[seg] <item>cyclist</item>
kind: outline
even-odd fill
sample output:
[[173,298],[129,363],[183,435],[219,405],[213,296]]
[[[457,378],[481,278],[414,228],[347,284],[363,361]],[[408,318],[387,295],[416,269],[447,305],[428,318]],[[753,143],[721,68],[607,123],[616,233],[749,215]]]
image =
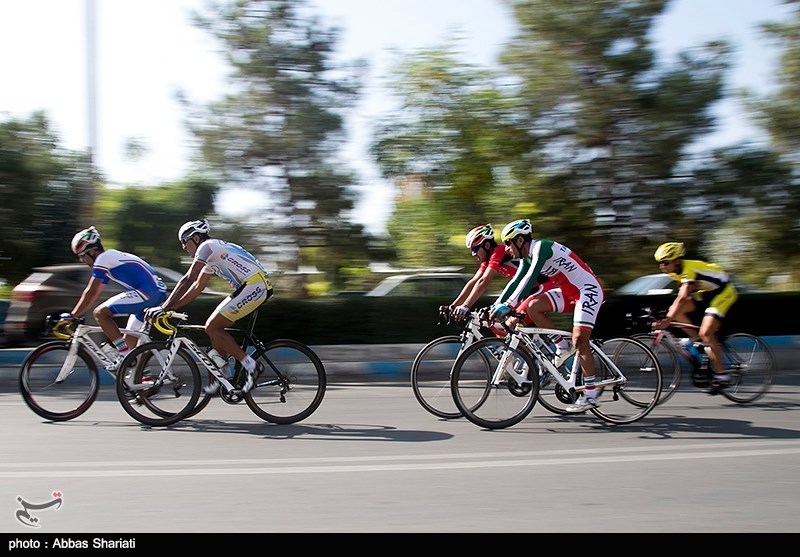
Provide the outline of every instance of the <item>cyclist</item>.
[[143,260],[135,255],[114,249],[104,249],[98,231],[92,226],[76,233],[71,242],[71,249],[81,262],[92,268],[91,276],[80,298],[71,312],[62,314],[61,319],[74,319],[83,316],[97,300],[111,279],[128,290],[112,297],[94,309],[93,315],[99,325],[118,352],[116,359],[105,368],[109,371],[115,372],[128,350],[136,346],[137,338],[130,335],[123,336],[114,319],[115,316],[129,316],[126,329],[139,330],[144,326],[144,311],[163,302],[167,297],[165,284],[153,269]]
[[[567,411],[578,413],[599,406],[599,391],[595,385],[595,367],[589,343],[590,336],[604,297],[604,292],[597,278],[588,265],[566,246],[550,240],[533,240],[530,219],[512,221],[502,230],[501,239],[512,256],[521,260],[518,271],[492,306],[490,316],[494,319],[501,319],[510,314],[520,301],[526,299],[537,285],[537,277],[544,275],[561,290],[558,295],[564,298],[552,300],[542,296],[533,306],[529,305],[527,315],[540,321],[536,325],[551,327],[540,323],[551,321],[540,310],[552,303],[552,309],[559,309],[563,311],[574,310],[572,341],[581,364],[585,389],[582,396],[574,404],[567,407]],[[559,354],[560,366],[569,354]]]
[[502,245],[498,245],[495,239],[493,228],[490,223],[473,228],[466,236],[466,247],[470,249],[472,255],[478,262],[478,268],[475,274],[467,283],[454,301],[449,306],[440,306],[440,312],[444,315],[452,314],[456,321],[462,321],[467,315],[470,309],[484,294],[496,275],[500,274],[506,278],[510,279],[516,274],[520,261],[511,257]]
[[719,265],[698,260],[683,259],[686,253],[684,243],[668,242],[659,246],[655,252],[654,257],[662,271],[681,284],[678,294],[668,310],[665,318],[655,323],[654,327],[660,329],[667,328],[672,321],[689,323],[693,322],[689,314],[697,310],[707,292],[711,297],[703,316],[699,331],[686,330],[693,340],[700,340],[709,348],[708,355],[714,377],[707,393],[715,396],[730,383],[730,375],[724,370],[722,352],[717,335],[725,316],[738,297],[738,293],[729,279],[728,275]]
[[[470,279],[454,302],[449,306],[442,306],[439,311],[451,311],[458,322],[468,314],[471,306],[483,295],[496,274],[500,274],[509,279],[514,277],[519,267],[520,260],[511,256],[504,247],[496,242],[493,228],[489,223],[475,227],[467,234],[466,245],[480,264],[475,275]],[[552,327],[552,323],[544,314],[549,311],[563,311],[563,295],[548,278],[540,275],[538,279],[539,285],[528,298],[515,308],[518,313],[527,314],[528,307],[533,313],[525,318],[525,325],[534,323],[541,327]],[[558,350],[565,353],[569,347],[567,341],[558,335],[550,338],[556,345]],[[507,333],[501,327],[491,327],[498,336],[503,336]],[[546,293],[548,297],[544,299],[540,298]],[[516,325],[513,321],[508,325]]]
[[[229,282],[235,291],[223,300],[210,315],[205,324],[205,330],[216,353],[209,352],[218,367],[224,367],[229,355],[240,362],[247,373],[246,381],[242,388],[242,392],[247,392],[253,387],[258,371],[256,361],[242,349],[230,333],[224,329],[253,312],[272,296],[273,290],[268,274],[254,256],[238,245],[210,237],[210,228],[206,220],[188,221],[179,228],[178,237],[181,246],[193,259],[188,271],[178,282],[165,302],[159,307],[155,307],[147,311],[148,319],[155,319],[166,311],[179,309],[194,300],[204,289],[213,275],[220,276]],[[215,380],[203,389],[208,394],[217,394],[220,389],[220,382]]]

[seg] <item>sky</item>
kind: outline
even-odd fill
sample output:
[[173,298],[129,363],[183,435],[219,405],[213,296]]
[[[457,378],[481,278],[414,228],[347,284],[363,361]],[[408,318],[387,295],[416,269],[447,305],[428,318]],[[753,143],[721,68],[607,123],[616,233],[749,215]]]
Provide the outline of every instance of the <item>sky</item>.
[[[151,185],[182,178],[188,169],[191,147],[175,95],[181,89],[193,103],[211,102],[224,94],[226,69],[210,36],[191,25],[188,14],[206,3],[202,0],[0,0],[0,73],[5,79],[0,91],[0,121],[26,117],[36,110],[44,110],[66,149],[86,149],[90,147],[86,36],[86,6],[94,1],[96,20],[96,164],[111,183]],[[392,108],[394,102],[381,83],[399,52],[406,53],[443,44],[450,37],[459,36],[465,61],[490,68],[515,30],[511,13],[501,0],[310,0],[309,4],[327,25],[341,28],[338,56],[345,60],[364,58],[370,65],[364,96],[347,123],[350,139],[344,155],[364,184],[354,218],[374,234],[382,233],[393,206],[393,189],[381,180],[367,153],[371,123]],[[779,0],[674,0],[654,30],[653,38],[660,56],[668,63],[682,50],[712,39],[727,38],[737,47],[730,85],[765,93],[772,89],[778,52],[757,29],[758,22],[786,20],[791,10]],[[706,141],[714,146],[763,139],[758,130],[749,125],[735,101],[716,107],[724,125]],[[259,202],[239,192],[222,199],[225,212],[234,216],[240,206],[250,209]],[[145,156],[135,162],[125,157],[124,144],[133,137],[147,148]]]

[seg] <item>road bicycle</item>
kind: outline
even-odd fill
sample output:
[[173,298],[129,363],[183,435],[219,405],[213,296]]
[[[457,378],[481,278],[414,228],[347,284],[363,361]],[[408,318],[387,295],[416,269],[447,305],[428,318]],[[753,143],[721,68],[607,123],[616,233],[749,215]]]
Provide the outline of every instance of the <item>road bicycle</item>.
[[[410,378],[413,392],[420,405],[431,414],[444,419],[460,418],[462,414],[456,407],[451,394],[450,382],[453,365],[458,356],[475,341],[494,334],[488,327],[488,323],[480,317],[478,312],[473,311],[461,324],[462,329],[459,335],[447,335],[432,340],[419,351],[412,364]],[[440,314],[440,324],[453,324],[450,313]]]
[[[189,319],[187,314],[169,311],[155,319],[152,325],[168,336],[166,340],[142,344],[128,353],[121,364],[132,370],[129,377],[117,377],[117,394],[124,409],[132,417],[143,424],[153,426],[166,426],[195,415],[207,405],[213,396],[201,392],[203,380],[199,366],[207,370],[207,375],[220,382],[221,386],[218,396],[226,403],[237,404],[244,400],[248,407],[261,419],[275,424],[291,424],[307,418],[320,406],[326,390],[327,380],[325,369],[320,359],[310,347],[296,340],[282,339],[263,342],[256,337],[253,331],[258,312],[252,312],[247,329],[232,328],[226,329],[239,338],[241,347],[256,360],[259,371],[252,389],[246,393],[241,390],[246,378],[246,372],[238,362],[231,378],[216,366],[205,350],[192,338],[192,334],[204,330],[204,326],[181,323]],[[125,394],[131,390],[135,396],[131,399]]]
[[[766,343],[760,337],[746,333],[720,334],[719,340],[723,355],[723,366],[730,375],[730,384],[720,391],[723,396],[734,402],[742,404],[754,402],[766,394],[770,388],[775,369],[774,356]],[[650,309],[646,307],[645,314],[638,318],[639,324],[651,329],[649,332],[634,334],[633,338],[646,342],[658,358],[665,375],[665,385],[658,403],[664,404],[679,388],[684,371],[690,372],[694,386],[701,389],[710,388],[714,373],[705,354],[698,358],[689,352],[688,345],[682,343],[680,338],[670,329],[652,330],[652,326],[659,318],[654,315]],[[700,327],[694,324],[671,321],[670,328],[697,331]]]
[[[507,328],[508,334],[503,338],[483,338],[464,349],[454,363],[451,381],[451,393],[457,409],[474,424],[489,429],[500,429],[515,425],[529,415],[538,400],[547,410],[557,414],[568,414],[567,406],[573,404],[584,390],[580,360],[573,355],[560,367],[554,366],[549,337],[559,335],[569,338],[571,333],[563,330],[534,327]],[[645,417],[656,406],[662,387],[661,368],[655,355],[645,344],[635,339],[622,337],[606,340],[589,340],[595,366],[596,387],[601,389],[601,406],[590,409],[594,415],[612,424],[630,424]]]
[[[107,354],[92,336],[98,334],[105,336],[98,325],[87,325],[81,320],[63,320],[47,317],[48,327],[59,340],[45,342],[30,352],[22,362],[19,375],[19,386],[23,399],[30,409],[38,415],[50,421],[67,421],[78,417],[89,409],[99,395],[100,369],[115,377],[115,373],[107,369],[118,354]],[[141,330],[121,329],[122,334],[136,336],[139,344],[150,341],[149,326]]]

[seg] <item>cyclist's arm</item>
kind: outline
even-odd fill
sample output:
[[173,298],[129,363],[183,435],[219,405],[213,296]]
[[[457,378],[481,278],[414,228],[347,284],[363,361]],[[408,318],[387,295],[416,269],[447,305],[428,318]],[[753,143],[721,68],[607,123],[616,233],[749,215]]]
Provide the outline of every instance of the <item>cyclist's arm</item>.
[[475,281],[470,293],[462,303],[468,307],[472,307],[486,291],[497,273],[496,270],[488,266],[487,265],[483,272],[477,280]]
[[667,312],[666,319],[671,320],[675,319],[681,312],[681,310],[685,304],[692,300],[692,293],[697,290],[697,286],[695,282],[685,282],[682,283],[677,296],[671,305]]
[[470,294],[475,286],[479,281],[482,275],[480,267],[476,272],[474,276],[468,281],[462,289],[457,298],[452,302],[451,306],[456,307],[462,305],[467,305],[471,307],[471,304],[467,304],[466,302]]
[[100,278],[92,277],[87,284],[79,300],[71,312],[74,317],[80,317],[91,308],[105,288],[105,284]]
[[505,302],[515,308],[520,302],[528,297],[534,289],[538,287],[540,275],[546,261],[550,259],[553,253],[552,248],[553,242],[548,240],[540,240],[534,244],[529,258],[522,259],[523,261],[528,260],[529,264],[521,278],[519,270],[513,281],[515,286],[509,293]]
[[507,284],[499,296],[495,303],[498,304],[506,302],[525,278],[532,264],[531,260],[526,258],[522,258],[516,273],[512,279]]
[[189,303],[201,293],[211,278],[212,274],[201,272],[205,266],[204,262],[195,259],[187,272],[178,282],[166,302],[162,303],[162,308],[166,310],[174,310],[182,307]]

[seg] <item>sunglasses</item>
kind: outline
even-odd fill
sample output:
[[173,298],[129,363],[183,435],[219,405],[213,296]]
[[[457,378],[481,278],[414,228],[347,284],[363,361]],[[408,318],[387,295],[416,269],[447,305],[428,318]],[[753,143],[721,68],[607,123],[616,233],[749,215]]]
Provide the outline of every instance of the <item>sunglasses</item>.
[[671,261],[665,260],[661,260],[663,261],[659,261],[658,264],[660,266],[667,265],[671,263]]
[[481,245],[471,248],[471,251],[473,255],[476,255],[483,246]]

